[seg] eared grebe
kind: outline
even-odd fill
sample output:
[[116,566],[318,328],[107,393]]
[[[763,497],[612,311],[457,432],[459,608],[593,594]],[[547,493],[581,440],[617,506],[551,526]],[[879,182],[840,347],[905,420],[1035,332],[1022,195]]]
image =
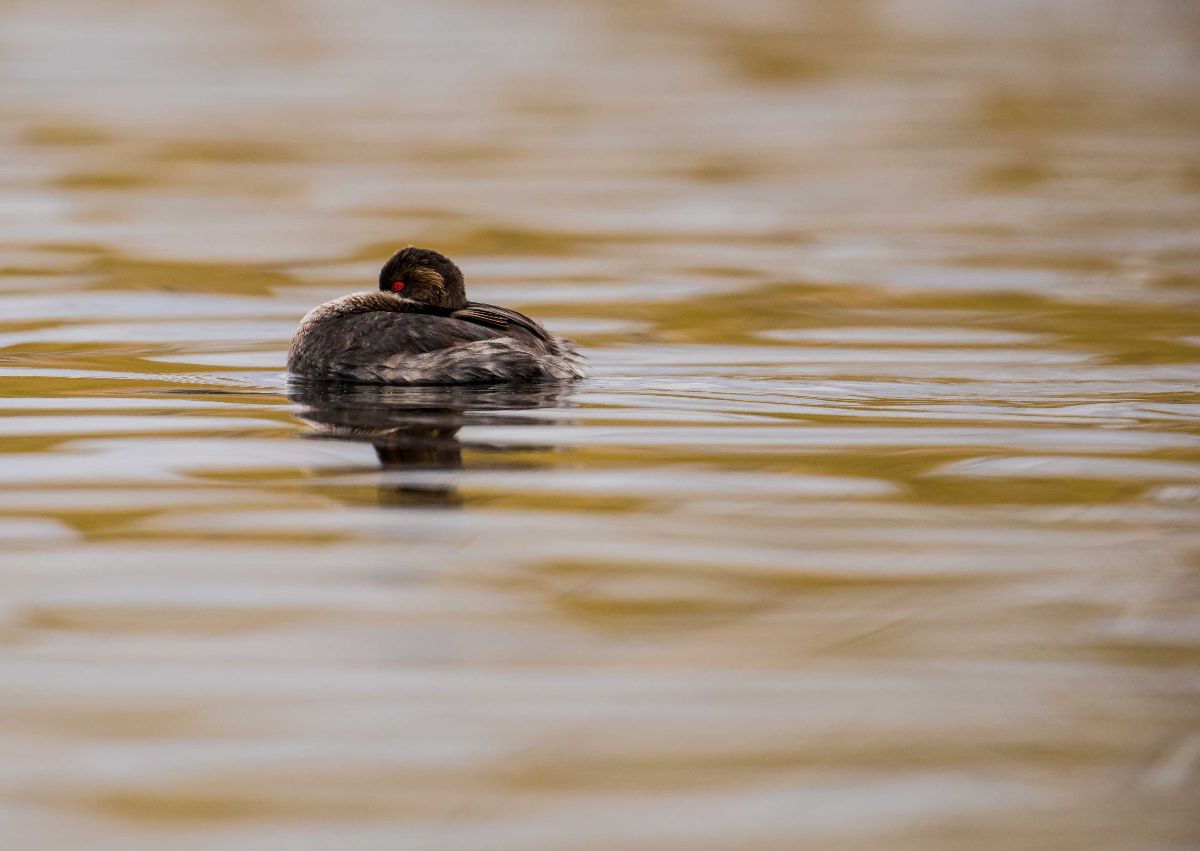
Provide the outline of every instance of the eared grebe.
[[304,317],[291,343],[287,369],[296,376],[376,384],[407,385],[487,383],[542,380],[569,381],[584,376],[583,360],[570,342],[554,336],[528,317],[507,308],[467,301],[462,273],[452,261],[435,251],[409,246],[395,253],[384,265],[379,275],[379,291],[349,294],[317,306]]

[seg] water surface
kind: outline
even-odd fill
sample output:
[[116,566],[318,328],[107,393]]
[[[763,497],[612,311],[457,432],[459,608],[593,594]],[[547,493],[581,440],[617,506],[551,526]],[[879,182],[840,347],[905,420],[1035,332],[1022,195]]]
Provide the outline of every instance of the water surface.
[[[0,833],[19,848],[557,849],[969,848],[1183,848],[1199,843],[1200,674],[1200,146],[1200,25],[1190,3],[712,3],[162,4],[131,2],[7,4],[0,9],[0,618]],[[295,323],[312,304],[370,284],[385,256],[407,242],[443,249],[465,268],[472,297],[522,308],[586,349],[595,375],[574,388],[350,390],[287,380],[283,359]]]

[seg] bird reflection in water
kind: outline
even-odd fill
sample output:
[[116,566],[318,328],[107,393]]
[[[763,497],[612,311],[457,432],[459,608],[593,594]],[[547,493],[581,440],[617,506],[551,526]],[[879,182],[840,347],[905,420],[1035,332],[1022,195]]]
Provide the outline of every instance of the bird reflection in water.
[[[476,442],[464,444],[458,434],[463,425],[496,425],[529,424],[529,418],[506,416],[506,411],[564,406],[571,387],[559,385],[408,387],[348,384],[335,382],[292,379],[287,392],[290,400],[301,407],[298,416],[311,426],[310,437],[372,443],[384,471],[439,471],[463,469],[463,447],[484,452],[527,451],[539,449],[528,445],[512,447]],[[463,500],[454,481],[388,480],[380,488],[380,505],[401,507],[422,506],[445,507],[461,506]]]

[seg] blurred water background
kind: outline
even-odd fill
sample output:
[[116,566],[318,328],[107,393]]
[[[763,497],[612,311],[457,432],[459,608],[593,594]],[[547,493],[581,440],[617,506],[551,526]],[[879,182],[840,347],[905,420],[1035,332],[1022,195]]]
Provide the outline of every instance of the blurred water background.
[[[1200,420],[1200,7],[1189,0],[991,0],[488,2],[12,2],[0,4],[0,829],[6,849],[985,849],[1186,849],[1200,844]],[[525,310],[586,348],[596,376],[574,389],[355,391],[286,383],[287,340],[309,306],[372,284],[381,260],[407,242],[444,250],[465,268],[472,297]]]

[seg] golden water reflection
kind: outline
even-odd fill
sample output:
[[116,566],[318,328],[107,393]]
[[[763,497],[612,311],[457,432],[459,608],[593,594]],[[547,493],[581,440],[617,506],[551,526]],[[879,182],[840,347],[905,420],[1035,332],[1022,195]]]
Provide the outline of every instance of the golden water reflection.
[[[678,3],[206,4],[49,2],[0,6],[0,608],[0,835],[18,848],[672,849],[713,848],[1186,848],[1200,842],[1196,674],[1200,663],[1200,303],[1200,39],[1194,4],[1173,1]],[[515,306],[581,343],[596,374],[573,389],[373,390],[287,383],[283,360],[295,322],[316,302],[370,285],[383,258],[408,241],[444,250],[464,266],[473,298]]]

